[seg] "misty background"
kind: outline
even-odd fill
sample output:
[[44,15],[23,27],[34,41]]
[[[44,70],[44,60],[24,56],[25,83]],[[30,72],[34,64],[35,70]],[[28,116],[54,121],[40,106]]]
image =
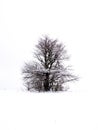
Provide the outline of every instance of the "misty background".
[[31,60],[33,57],[34,46],[38,43],[39,38],[43,35],[49,35],[50,38],[56,38],[64,44],[65,44],[69,55],[72,55],[68,64],[73,66],[74,72],[80,76],[80,82],[73,84],[70,90],[74,91],[93,92],[91,91],[97,92],[98,88],[97,76],[98,74],[98,66],[97,57],[98,53],[97,49],[98,43],[98,5],[97,0],[84,0],[80,1],[76,0],[27,0],[0,0],[0,90],[17,90],[19,91],[24,89],[21,72],[24,62]]

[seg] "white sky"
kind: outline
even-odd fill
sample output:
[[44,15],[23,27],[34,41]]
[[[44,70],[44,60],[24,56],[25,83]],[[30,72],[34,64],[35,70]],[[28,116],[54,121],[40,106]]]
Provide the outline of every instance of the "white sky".
[[19,89],[23,86],[21,76],[21,69],[24,64],[24,62],[32,58],[32,54],[34,46],[42,35],[49,34],[49,36],[53,38],[57,38],[61,41],[65,43],[67,46],[68,51],[71,56],[70,64],[72,64],[75,72],[81,77],[80,81],[73,86],[77,86],[77,91],[83,90],[81,91],[94,91],[98,90],[97,85],[98,85],[97,80],[98,67],[97,58],[98,30],[98,5],[97,0],[0,0],[0,89],[6,89],[15,88]]

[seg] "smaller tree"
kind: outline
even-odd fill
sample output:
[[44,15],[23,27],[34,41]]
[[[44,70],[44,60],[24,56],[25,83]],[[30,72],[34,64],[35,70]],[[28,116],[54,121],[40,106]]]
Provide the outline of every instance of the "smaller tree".
[[63,91],[67,82],[75,81],[79,78],[77,76],[73,75],[71,71],[67,65],[66,68],[63,64],[63,61],[69,59],[69,55],[68,57],[67,52],[63,44],[59,43],[57,39],[54,40],[49,38],[50,37],[45,36],[44,38],[41,38],[36,46],[36,52],[34,54],[37,61],[36,62],[26,63],[25,64],[25,65],[22,72],[24,76],[23,78],[27,89],[29,91]]

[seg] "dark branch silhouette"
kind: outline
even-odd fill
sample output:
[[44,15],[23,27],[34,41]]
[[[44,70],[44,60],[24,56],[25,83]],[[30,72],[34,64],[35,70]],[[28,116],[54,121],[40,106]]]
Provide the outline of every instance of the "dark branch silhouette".
[[38,92],[45,91],[63,91],[65,87],[63,84],[65,84],[67,82],[75,81],[79,78],[78,77],[72,74],[70,68],[69,70],[69,66],[64,67],[62,63],[64,60],[68,60],[69,58],[68,54],[67,56],[67,51],[66,51],[64,46],[60,43],[59,43],[57,39],[55,40],[48,38],[50,37],[45,36],[44,38],[41,38],[36,46],[36,50],[35,54],[34,54],[37,60],[37,62],[27,63],[25,65],[22,72],[24,76],[24,81],[28,91],[40,91]]

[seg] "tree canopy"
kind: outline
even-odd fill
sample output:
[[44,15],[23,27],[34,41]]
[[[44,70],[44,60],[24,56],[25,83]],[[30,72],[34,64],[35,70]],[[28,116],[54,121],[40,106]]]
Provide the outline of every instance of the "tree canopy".
[[36,53],[35,51],[34,55],[36,59],[36,63],[35,61],[33,61],[30,63],[25,63],[25,65],[22,71],[23,75],[23,77],[27,90],[32,91],[40,91],[38,92],[45,91],[63,91],[65,87],[65,83],[73,81],[75,81],[79,78],[77,76],[73,75],[70,69],[69,70],[69,66],[66,66],[62,64],[63,62],[64,61],[69,59],[69,57],[66,50],[64,45],[60,43],[59,42],[57,39],[51,39],[47,36],[44,37],[39,39],[39,41],[37,45],[36,46]]

